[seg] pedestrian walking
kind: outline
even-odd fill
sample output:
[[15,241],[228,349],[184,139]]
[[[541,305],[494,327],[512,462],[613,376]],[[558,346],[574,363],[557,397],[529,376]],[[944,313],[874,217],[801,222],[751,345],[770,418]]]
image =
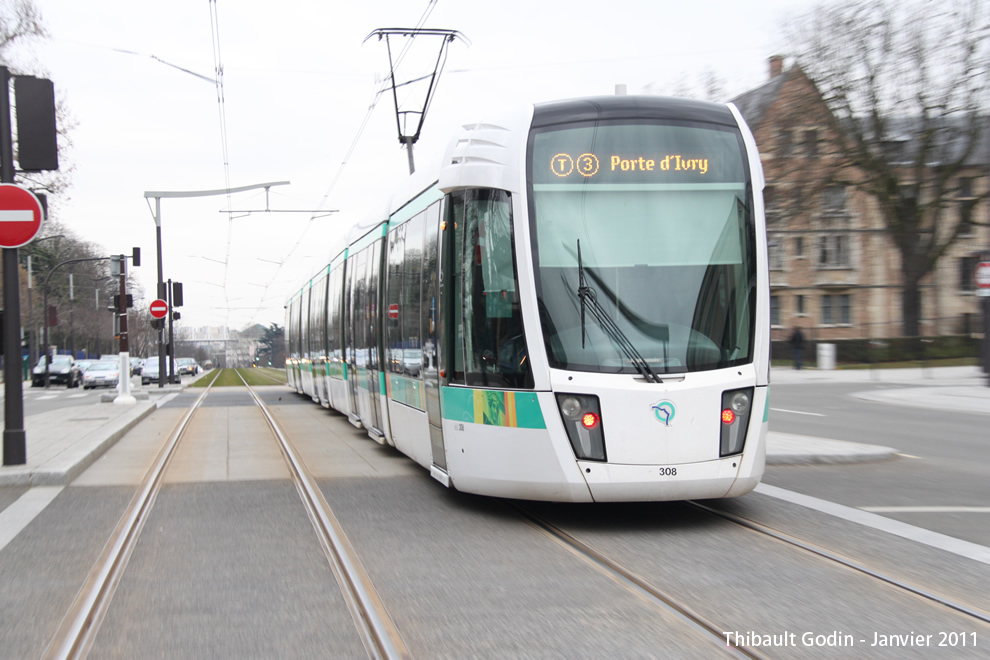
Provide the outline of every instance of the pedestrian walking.
[[791,335],[789,342],[792,348],[794,369],[800,370],[802,366],[804,343],[804,336],[799,327],[795,327]]

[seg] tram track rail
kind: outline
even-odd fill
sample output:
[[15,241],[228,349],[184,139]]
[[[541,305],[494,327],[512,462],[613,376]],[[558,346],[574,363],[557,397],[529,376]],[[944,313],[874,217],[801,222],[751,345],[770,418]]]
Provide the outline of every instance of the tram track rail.
[[[42,657],[46,660],[85,658],[91,650],[118,586],[163,484],[166,472],[191,420],[209,395],[219,376],[218,372],[172,430],[61,622]],[[386,610],[358,556],[309,471],[267,407],[251,386],[238,374],[254,403],[259,407],[279,447],[295,486],[325,554],[361,640],[370,658],[403,659],[412,657],[400,633]]]
[[990,613],[957,601],[870,567],[862,563],[757,522],[695,501],[688,501],[687,504],[751,531],[776,540],[786,545],[800,549],[806,552],[867,576],[898,589],[990,625]]
[[280,448],[293,476],[293,480],[323,548],[362,640],[370,657],[395,659],[412,657],[359,559],[333,512],[301,458],[285,436],[274,417],[257,394],[238,373],[252,398],[261,410],[278,441]]
[[189,422],[209,393],[216,380],[215,376],[173,430],[148,472],[143,482],[128,506],[94,566],[65,616],[42,657],[47,660],[85,658],[91,648],[146,521],[149,516],[162,485],[167,467]]
[[[704,637],[715,640],[733,657],[758,658],[764,657],[759,650],[738,644],[723,632],[731,629],[720,625],[694,610],[680,599],[666,592],[613,559],[538,515],[515,504],[506,501],[505,505],[526,521],[590,564],[596,566],[632,591],[641,595],[659,607],[673,614]],[[982,610],[878,570],[835,552],[735,514],[693,501],[683,503],[783,544],[870,578],[891,588],[983,623],[990,623],[990,614]]]
[[582,559],[604,571],[632,592],[642,596],[649,602],[671,614],[697,633],[701,637],[710,641],[715,646],[719,646],[728,657],[760,659],[766,657],[753,649],[736,643],[725,636],[723,631],[729,629],[720,626],[698,613],[678,599],[662,590],[597,550],[544,519],[511,503],[505,504],[537,529],[546,534]]

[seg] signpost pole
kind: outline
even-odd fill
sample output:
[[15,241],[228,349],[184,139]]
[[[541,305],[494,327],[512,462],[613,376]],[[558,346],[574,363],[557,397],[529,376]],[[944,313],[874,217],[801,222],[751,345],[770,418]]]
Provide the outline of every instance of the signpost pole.
[[[3,435],[3,465],[24,465],[26,461],[26,435],[23,416],[23,400],[22,359],[20,341],[20,277],[18,261],[18,248],[3,248],[3,285],[4,307],[3,332],[5,407],[5,425]],[[4,66],[0,68],[0,166],[0,183],[14,183],[13,150],[11,124],[11,107],[9,93],[9,69]]]

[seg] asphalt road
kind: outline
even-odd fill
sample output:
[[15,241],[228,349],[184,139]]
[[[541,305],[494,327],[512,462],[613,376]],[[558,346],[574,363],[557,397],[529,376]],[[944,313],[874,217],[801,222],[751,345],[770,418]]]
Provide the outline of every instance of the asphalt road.
[[990,547],[990,434],[987,415],[893,405],[859,399],[852,395],[858,391],[904,387],[890,384],[807,383],[771,388],[770,429],[776,431],[894,447],[900,453],[894,460],[850,465],[806,466],[770,466],[763,482],[851,507],[864,508],[895,519]]

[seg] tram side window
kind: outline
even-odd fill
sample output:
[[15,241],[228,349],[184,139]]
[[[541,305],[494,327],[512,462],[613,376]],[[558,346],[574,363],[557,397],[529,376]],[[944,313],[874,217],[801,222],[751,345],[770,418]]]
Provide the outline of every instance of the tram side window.
[[301,328],[302,336],[301,341],[302,359],[307,362],[310,358],[310,326],[309,311],[312,287],[311,282],[303,294],[303,299],[300,307],[301,317]]
[[327,341],[328,357],[334,358],[338,357],[339,343],[338,339],[339,327],[339,268],[331,271],[328,277],[327,323]]
[[476,189],[452,195],[448,207],[455,226],[454,266],[456,275],[455,290],[455,371],[456,380],[470,386],[508,388],[533,388],[533,383],[523,329],[518,282],[516,275],[510,194],[501,190]]
[[402,327],[398,313],[401,309],[400,301],[403,285],[402,278],[403,260],[405,252],[405,241],[406,225],[400,225],[392,230],[388,236],[387,278],[386,285],[386,313],[384,321],[386,332],[385,344],[387,365],[386,370],[395,373],[402,373]]
[[423,240],[425,213],[420,213],[406,224],[406,237],[403,267],[403,291],[400,306],[403,340],[402,372],[409,376],[418,377],[421,371],[422,359],[422,348],[419,311],[421,302]]

